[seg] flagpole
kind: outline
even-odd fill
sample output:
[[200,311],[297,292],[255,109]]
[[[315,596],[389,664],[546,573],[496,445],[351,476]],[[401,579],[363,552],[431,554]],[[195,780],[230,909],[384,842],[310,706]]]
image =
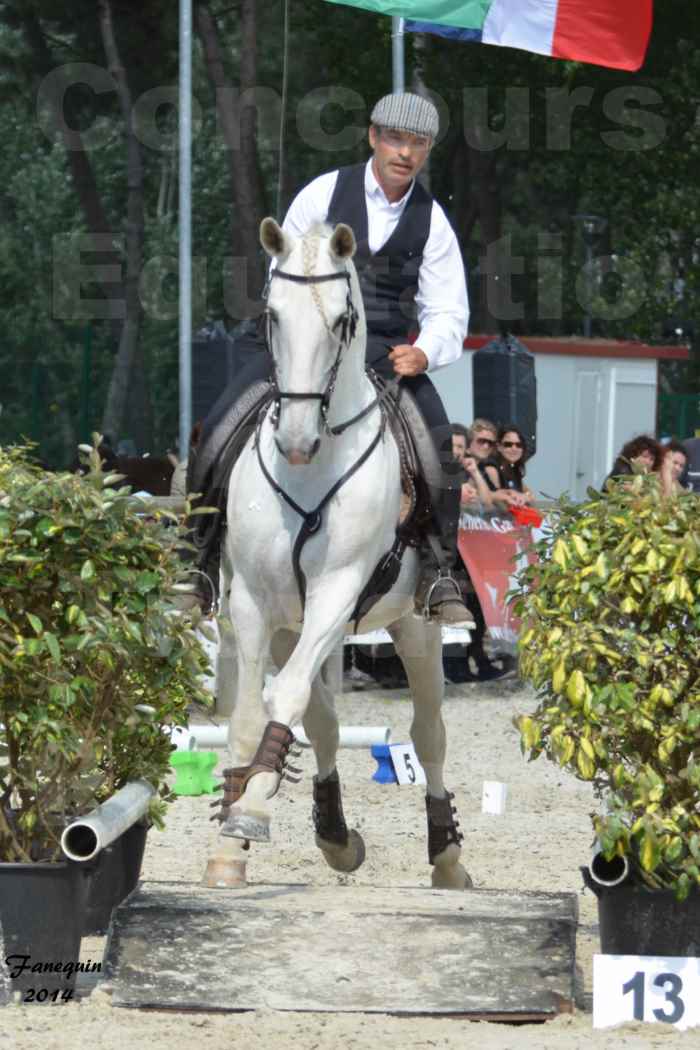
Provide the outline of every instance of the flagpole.
[[392,89],[393,93],[402,93],[405,89],[404,35],[404,17],[392,16]]
[[192,61],[192,0],[180,0],[179,11],[179,234],[179,454],[181,459],[187,458],[192,424],[192,385],[191,362],[192,325],[191,288],[191,139],[192,119],[191,115]]

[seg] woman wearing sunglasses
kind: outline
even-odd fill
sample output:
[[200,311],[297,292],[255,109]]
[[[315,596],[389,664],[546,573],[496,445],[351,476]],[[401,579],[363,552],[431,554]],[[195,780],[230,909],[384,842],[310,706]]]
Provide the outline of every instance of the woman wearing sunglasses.
[[527,443],[521,431],[515,425],[510,424],[498,430],[495,452],[479,466],[495,501],[511,506],[523,506],[533,501],[534,496],[524,483],[525,469],[525,462],[527,458]]

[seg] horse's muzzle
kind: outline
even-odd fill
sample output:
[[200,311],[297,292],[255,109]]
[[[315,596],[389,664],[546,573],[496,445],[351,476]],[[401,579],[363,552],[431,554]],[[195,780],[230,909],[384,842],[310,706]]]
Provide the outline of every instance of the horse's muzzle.
[[276,443],[280,452],[290,465],[308,465],[317,453],[320,446],[320,438],[317,438],[310,447],[308,451],[298,448],[283,449],[276,439]]

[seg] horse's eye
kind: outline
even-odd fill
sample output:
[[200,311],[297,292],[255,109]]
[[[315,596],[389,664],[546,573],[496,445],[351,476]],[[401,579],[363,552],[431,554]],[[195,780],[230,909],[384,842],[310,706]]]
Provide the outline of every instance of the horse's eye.
[[278,315],[276,311],[268,307],[267,314],[269,319],[272,324],[278,324],[278,319],[279,321]]

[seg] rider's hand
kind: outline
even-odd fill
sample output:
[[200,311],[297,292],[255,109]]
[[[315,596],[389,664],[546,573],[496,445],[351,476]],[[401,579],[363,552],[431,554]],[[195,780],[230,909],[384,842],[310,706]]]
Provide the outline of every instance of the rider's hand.
[[392,362],[396,374],[402,376],[414,376],[428,370],[428,359],[424,352],[417,346],[406,344],[402,344],[394,347],[389,354],[389,358]]

